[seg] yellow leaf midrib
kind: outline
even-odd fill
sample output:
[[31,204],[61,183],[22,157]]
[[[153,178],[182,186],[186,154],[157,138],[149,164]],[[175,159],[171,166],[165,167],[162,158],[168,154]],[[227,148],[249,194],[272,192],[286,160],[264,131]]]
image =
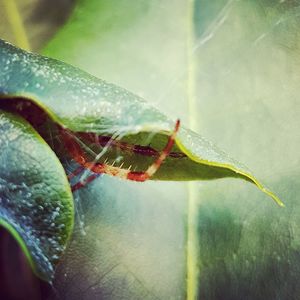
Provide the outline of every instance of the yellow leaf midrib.
[[[186,295],[186,300],[194,300],[198,299],[198,289],[199,271],[198,267],[199,255],[199,251],[197,229],[198,199],[197,184],[192,182],[188,183],[188,198],[187,221],[187,257],[186,262],[187,266],[186,277],[187,288]],[[188,105],[189,127],[194,130],[197,130],[196,98],[195,93],[195,68],[193,50],[195,40],[194,31],[194,7],[195,5],[194,0],[188,0],[187,19],[187,91]]]

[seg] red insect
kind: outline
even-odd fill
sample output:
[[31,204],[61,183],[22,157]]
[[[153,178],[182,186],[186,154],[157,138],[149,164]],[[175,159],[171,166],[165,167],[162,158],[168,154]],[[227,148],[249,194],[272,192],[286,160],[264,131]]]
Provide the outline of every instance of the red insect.
[[[83,187],[88,183],[94,180],[100,174],[106,174],[125,179],[142,182],[147,180],[155,174],[163,162],[169,155],[173,157],[178,157],[180,153],[176,153],[170,152],[175,142],[175,138],[180,126],[180,120],[177,120],[174,130],[170,136],[166,145],[160,153],[150,147],[140,146],[133,146],[117,141],[112,140],[110,144],[124,151],[132,151],[135,153],[143,154],[149,156],[158,156],[158,158],[148,167],[146,171],[132,171],[128,169],[123,169],[120,167],[116,167],[105,163],[93,162],[89,161],[77,138],[74,137],[72,133],[65,129],[61,129],[61,133],[66,148],[70,155],[80,166],[72,173],[67,177],[70,179],[80,174],[83,170],[88,169],[94,173],[83,181],[78,182],[72,186],[72,191],[75,191]],[[100,145],[109,143],[109,137],[98,136],[97,141]],[[82,133],[82,135],[93,144],[95,142],[94,135]]]

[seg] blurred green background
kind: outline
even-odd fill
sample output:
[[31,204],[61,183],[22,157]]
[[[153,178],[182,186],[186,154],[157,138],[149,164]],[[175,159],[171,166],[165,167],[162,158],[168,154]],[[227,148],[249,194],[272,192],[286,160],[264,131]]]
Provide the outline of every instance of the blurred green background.
[[[99,77],[124,87],[150,101],[162,111],[174,118],[178,117],[202,135],[213,141],[229,154],[245,164],[275,192],[279,195],[286,205],[284,209],[279,208],[251,185],[241,181],[228,179],[190,184],[150,182],[143,184],[128,182],[104,176],[76,195],[77,213],[77,227],[65,256],[58,268],[54,285],[58,295],[65,299],[300,299],[298,284],[300,276],[300,235],[299,221],[300,205],[298,200],[300,164],[299,148],[300,78],[300,1],[296,0],[193,0],[79,0],[75,4],[70,1],[15,1],[32,49],[73,64]],[[18,43],[4,5],[5,0],[0,0],[0,36]]]

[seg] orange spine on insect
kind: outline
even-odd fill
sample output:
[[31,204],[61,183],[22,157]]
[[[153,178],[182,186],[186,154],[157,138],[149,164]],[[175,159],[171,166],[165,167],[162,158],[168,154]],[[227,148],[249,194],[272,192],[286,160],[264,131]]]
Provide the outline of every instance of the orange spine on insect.
[[168,140],[167,144],[161,152],[156,160],[150,165],[146,171],[131,171],[127,169],[123,169],[119,167],[112,166],[105,163],[89,162],[86,158],[85,154],[80,145],[72,133],[65,129],[61,129],[61,132],[65,146],[70,156],[81,166],[68,176],[69,180],[70,179],[80,174],[84,169],[88,169],[95,173],[84,180],[79,182],[72,186],[72,191],[78,190],[96,178],[97,178],[98,174],[107,174],[112,176],[116,176],[120,178],[136,181],[142,182],[147,180],[153,176],[170,153],[175,141],[175,138],[180,126],[180,120],[177,120],[174,130],[170,136]]

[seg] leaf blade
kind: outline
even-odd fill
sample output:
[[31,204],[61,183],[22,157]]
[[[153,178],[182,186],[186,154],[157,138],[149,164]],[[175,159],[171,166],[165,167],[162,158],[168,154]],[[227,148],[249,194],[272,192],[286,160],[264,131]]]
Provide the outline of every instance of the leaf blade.
[[1,152],[0,157],[1,162],[0,179],[0,224],[11,232],[21,247],[37,275],[47,281],[51,281],[54,275],[55,267],[66,246],[73,227],[73,204],[71,191],[64,171],[56,157],[49,147],[28,123],[21,118],[0,110],[0,130],[1,134],[0,143]]
[[[0,78],[0,97],[26,97],[46,111],[54,121],[76,133],[82,131],[92,133],[113,135],[117,133],[123,136],[121,141],[129,139],[131,144],[143,144],[148,142],[144,135],[156,133],[151,139],[151,144],[158,151],[164,146],[165,140],[172,132],[173,122],[163,114],[139,97],[119,87],[96,78],[74,67],[53,59],[27,53],[0,40],[1,46],[1,64],[6,71]],[[203,138],[190,130],[182,128],[176,140],[177,147],[173,151],[180,151],[188,157],[182,160],[169,158],[152,179],[176,180],[209,179],[232,177],[245,179],[253,183],[281,206],[284,206],[280,199],[262,185],[259,181],[236,162]],[[142,156],[138,157],[123,153],[127,165],[134,164],[141,170],[151,163]],[[19,68],[23,70],[17,79],[13,76]],[[67,109],[71,100],[74,104],[71,108]],[[30,83],[25,79],[30,77]],[[10,62],[9,67],[6,62]]]

